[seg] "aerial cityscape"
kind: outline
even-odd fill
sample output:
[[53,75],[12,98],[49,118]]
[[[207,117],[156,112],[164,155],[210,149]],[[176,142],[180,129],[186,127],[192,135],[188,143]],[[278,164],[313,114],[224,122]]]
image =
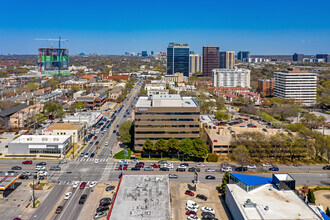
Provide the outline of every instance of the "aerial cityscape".
[[204,3],[195,1],[139,2],[134,1],[118,2],[105,1],[89,2],[59,1],[55,3],[18,1],[2,3],[0,30],[0,202],[1,220],[259,220],[330,220],[330,22],[329,18],[330,2],[322,0],[316,2],[280,0],[271,4],[263,1],[209,1]]

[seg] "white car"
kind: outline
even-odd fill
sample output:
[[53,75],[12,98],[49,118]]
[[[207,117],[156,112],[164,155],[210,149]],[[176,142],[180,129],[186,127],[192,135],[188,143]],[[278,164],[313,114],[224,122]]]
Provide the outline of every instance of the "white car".
[[36,170],[44,170],[47,169],[43,166],[36,166]]
[[99,163],[99,159],[95,159],[94,162],[94,163],[98,164],[96,163]]
[[207,168],[206,170],[205,168],[205,172],[215,172],[215,169],[211,168]]
[[98,130],[97,129],[95,133],[97,134],[101,131]]
[[97,183],[96,181],[92,181],[89,186],[91,188],[95,187]]
[[201,210],[203,212],[208,212],[214,214],[215,214],[215,213],[214,209],[207,207],[202,207]]
[[206,165],[204,164],[200,163],[195,166],[201,167],[204,167]]
[[232,172],[232,167],[228,166],[230,167],[223,167],[221,168],[221,172]]
[[247,168],[250,169],[256,169],[256,165],[247,165]]
[[195,202],[191,200],[189,200],[186,202],[186,206],[189,206],[199,208],[199,205]]
[[186,210],[192,211],[197,213],[198,212],[198,208],[193,206],[186,206]]
[[135,159],[130,162],[132,163],[139,163],[139,160],[137,159]]
[[108,130],[106,128],[102,131],[106,132]]
[[67,200],[71,197],[72,193],[73,192],[69,192],[65,194],[64,199]]
[[105,142],[105,146],[108,146],[108,142]]
[[174,167],[173,163],[167,163],[163,165],[165,166],[164,167],[171,169],[175,168]]
[[188,167],[184,165],[180,165],[179,167],[178,165],[178,168],[182,168],[186,169]]
[[40,176],[45,176],[49,173],[46,171],[39,171],[38,174]]
[[73,184],[73,188],[77,188],[79,185],[79,181],[75,181]]
[[187,220],[200,220],[200,218],[191,214],[191,215],[187,217]]
[[87,158],[89,157],[89,153],[85,153],[84,157]]
[[271,167],[273,166],[269,163],[265,163],[261,166],[266,167]]

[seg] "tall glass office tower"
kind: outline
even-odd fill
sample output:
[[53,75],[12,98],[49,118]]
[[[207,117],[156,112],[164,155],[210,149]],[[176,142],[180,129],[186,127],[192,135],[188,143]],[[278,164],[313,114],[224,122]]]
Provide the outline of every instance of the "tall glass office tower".
[[189,49],[189,44],[179,43],[169,43],[167,50],[167,75],[172,75],[176,73],[183,73],[185,77],[186,76],[189,77],[189,53],[190,47]]

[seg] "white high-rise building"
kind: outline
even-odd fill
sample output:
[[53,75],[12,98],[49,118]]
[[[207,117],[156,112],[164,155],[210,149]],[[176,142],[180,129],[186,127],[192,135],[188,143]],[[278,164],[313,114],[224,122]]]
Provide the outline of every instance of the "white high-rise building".
[[198,54],[190,54],[189,56],[190,60],[189,65],[189,73],[192,74],[196,72],[202,72],[202,56],[201,56]]
[[212,83],[213,87],[236,87],[238,86],[246,88],[250,88],[250,73],[251,71],[247,69],[215,69],[213,70],[212,71]]
[[306,71],[300,71],[300,69],[288,69],[288,71],[279,72],[275,72],[274,75],[275,82],[274,85],[274,96],[279,97],[285,99],[293,99],[298,100],[302,102],[306,105],[314,105],[316,100],[317,77],[317,73],[310,73]]

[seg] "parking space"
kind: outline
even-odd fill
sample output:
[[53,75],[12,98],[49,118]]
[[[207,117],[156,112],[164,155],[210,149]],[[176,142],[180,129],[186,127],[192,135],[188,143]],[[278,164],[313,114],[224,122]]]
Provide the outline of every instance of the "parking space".
[[3,156],[4,155],[8,153],[8,143],[12,141],[14,138],[16,136],[25,131],[21,131],[19,132],[6,132],[1,134],[0,137],[0,154],[1,152]]
[[[193,191],[195,185],[187,183],[171,183],[170,188],[171,192],[172,206],[172,215],[173,219],[187,219],[186,211],[186,204],[187,200],[191,200],[195,202],[199,205],[197,216],[202,219],[202,215],[201,208],[204,207],[208,207],[214,209],[215,213],[215,217],[219,219],[224,220],[230,219],[230,216],[227,214],[223,205],[225,203],[220,199],[220,195],[217,190],[220,185],[216,183],[212,183],[204,184],[202,183],[197,185],[197,190]],[[196,198],[197,193],[203,195],[207,197],[206,201]],[[185,194],[185,190],[192,190],[195,196],[190,196]]]

